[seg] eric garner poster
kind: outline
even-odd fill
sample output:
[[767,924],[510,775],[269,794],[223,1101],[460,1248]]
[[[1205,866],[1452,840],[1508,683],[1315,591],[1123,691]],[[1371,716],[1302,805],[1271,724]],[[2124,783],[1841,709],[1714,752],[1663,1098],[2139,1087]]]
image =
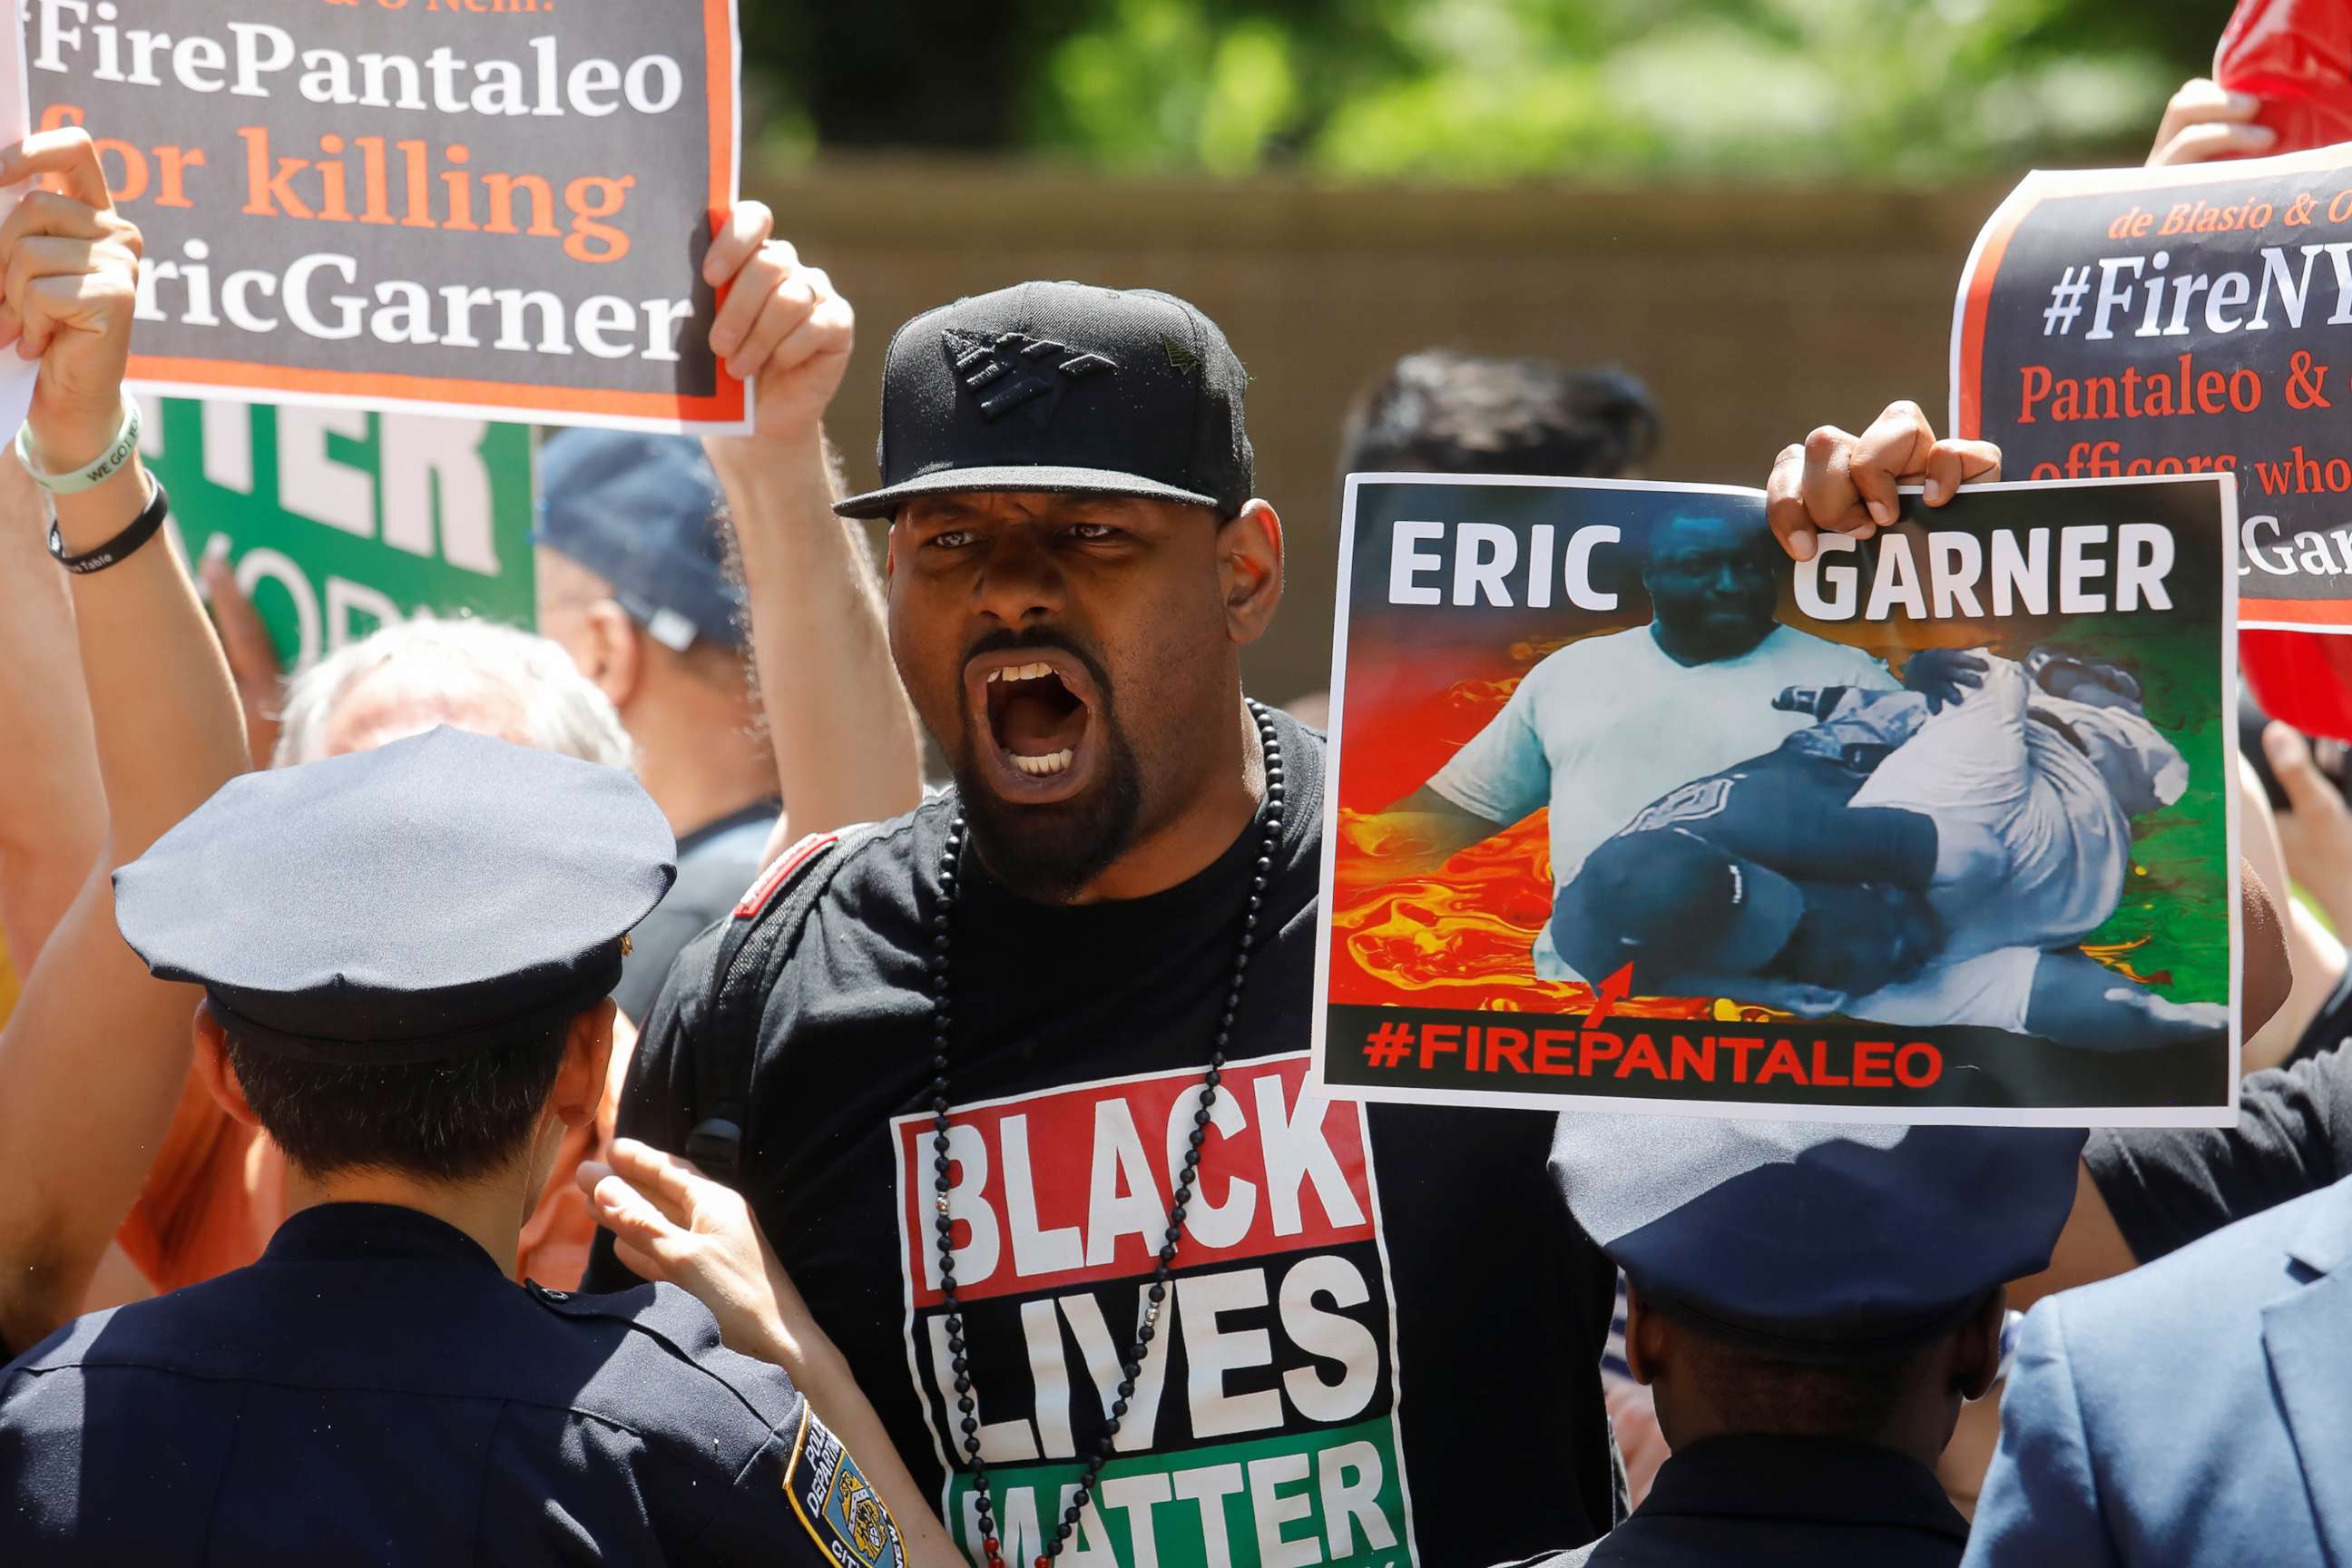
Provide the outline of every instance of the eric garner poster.
[[707,351],[715,298],[699,272],[716,220],[733,202],[737,173],[736,51],[733,0],[24,0],[24,47],[37,131],[82,124],[95,137],[115,200],[145,237],[131,378],[154,392],[466,412],[521,422],[746,429],[745,394]]
[[1769,536],[1759,491],[1597,481],[1366,475],[1349,478],[1340,579],[1315,1047],[1319,1081],[1335,1094],[1368,1099],[1822,1118],[1910,1123],[2220,1124],[2234,1106],[2236,889],[2231,487],[2219,477],[1979,487],[1933,510],[1908,495],[1898,524],[1868,542],[1828,536],[1814,562],[1792,563]]
[[2240,483],[2241,536],[2235,561],[2243,626],[2352,633],[2352,144],[2267,159],[2180,167],[2032,174],[1994,214],[1978,239],[1956,301],[1952,353],[1953,430],[1998,443],[2012,479],[2218,472]]

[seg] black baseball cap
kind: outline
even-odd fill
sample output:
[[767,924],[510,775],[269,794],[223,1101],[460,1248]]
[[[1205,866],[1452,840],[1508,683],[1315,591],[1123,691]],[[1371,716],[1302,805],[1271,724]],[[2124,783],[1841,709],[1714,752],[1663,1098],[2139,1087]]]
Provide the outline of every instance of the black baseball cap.
[[1589,980],[1611,973],[1624,963],[1669,954],[1668,970],[1739,973],[1757,973],[1787,945],[1804,912],[1804,893],[1796,884],[1755,862],[1738,857],[1681,827],[1621,835],[1598,847],[1555,899],[1553,942],[1561,957]]
[[699,441],[691,437],[583,428],[562,430],[545,441],[539,457],[541,495],[532,538],[609,582],[614,598],[656,641],[682,653],[698,637],[728,648],[742,647],[743,593],[726,570],[722,530],[723,493]]
[[835,503],[844,517],[885,517],[911,497],[955,492],[1034,490],[1139,497],[1208,506],[1225,517],[1236,514],[1254,493],[1253,453],[1243,426],[1245,373],[1217,325],[1190,302],[1160,291],[1035,281],[962,300],[910,319],[893,337],[886,357],[877,458],[883,488]]

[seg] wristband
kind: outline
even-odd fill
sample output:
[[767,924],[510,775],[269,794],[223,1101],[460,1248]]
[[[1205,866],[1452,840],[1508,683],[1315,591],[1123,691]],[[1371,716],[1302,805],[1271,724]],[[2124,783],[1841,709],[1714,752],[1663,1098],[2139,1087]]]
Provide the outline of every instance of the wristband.
[[24,470],[37,484],[54,494],[71,494],[92,489],[120,470],[137,453],[142,429],[142,417],[138,403],[126,393],[122,398],[123,418],[115,437],[100,457],[79,469],[60,476],[45,473],[35,463],[30,447],[29,419],[20,428],[16,438],[16,453]]
[[116,535],[92,549],[74,555],[67,552],[58,525],[53,521],[47,542],[50,553],[68,573],[86,574],[106,570],[134,553],[158,532],[169,511],[168,495],[161,482],[151,478],[152,495],[138,515]]

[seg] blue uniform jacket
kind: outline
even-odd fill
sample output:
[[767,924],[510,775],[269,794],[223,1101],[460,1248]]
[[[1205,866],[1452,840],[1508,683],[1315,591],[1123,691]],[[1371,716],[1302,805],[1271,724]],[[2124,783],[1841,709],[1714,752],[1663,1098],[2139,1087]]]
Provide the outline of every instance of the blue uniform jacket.
[[2047,1299],[2029,1314],[2004,1397],[2002,1439],[1979,1502],[1968,1565],[2250,1563],[2352,1565],[2352,1180],[2247,1218],[2125,1277]]
[[1868,1564],[1872,1568],[1957,1568],[1969,1526],[1948,1501],[1936,1475],[1915,1459],[1885,1447],[1837,1438],[1738,1434],[1706,1438],[1676,1451],[1665,1461],[1643,1505],[1608,1534],[1580,1548],[1531,1561],[1519,1568],[1825,1568],[1833,1564]]
[[257,1263],[187,1289],[80,1320],[0,1372],[0,1563],[186,1565],[398,1564],[730,1563],[898,1568],[898,1541],[887,1511],[782,1371],[724,1351],[709,1311],[668,1285],[593,1298],[516,1286],[477,1243],[441,1221],[405,1208],[345,1204],[310,1208],[289,1218]]

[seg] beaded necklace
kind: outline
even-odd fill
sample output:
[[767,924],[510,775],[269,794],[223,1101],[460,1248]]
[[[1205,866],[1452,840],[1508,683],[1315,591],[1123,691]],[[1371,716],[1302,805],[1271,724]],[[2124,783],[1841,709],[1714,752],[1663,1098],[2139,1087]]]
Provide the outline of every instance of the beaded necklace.
[[[1282,830],[1285,795],[1283,755],[1268,709],[1252,700],[1247,706],[1258,730],[1265,767],[1264,830],[1232,973],[1166,1226],[1134,1343],[1120,1363],[1121,1378],[1099,1443],[1088,1458],[1076,1489],[1034,1568],[1046,1568],[1068,1542],[1112,1450],[1167,1296],[1213,1106],[1217,1094]],[[977,1405],[954,1274],[949,1152],[950,933],[967,826],[960,810],[950,824],[940,867],[940,907],[932,919],[931,1104],[934,1114],[935,1226],[949,1349],[961,1421],[961,1446],[974,1475],[979,1523],[988,1568],[1003,1568],[986,1463],[981,1458]]]

